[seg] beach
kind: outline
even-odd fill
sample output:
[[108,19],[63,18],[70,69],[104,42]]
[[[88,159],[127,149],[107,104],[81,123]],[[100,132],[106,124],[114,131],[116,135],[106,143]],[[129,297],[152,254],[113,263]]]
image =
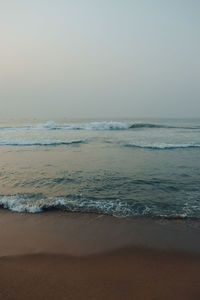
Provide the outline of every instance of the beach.
[[142,218],[118,218],[110,216],[91,214],[71,213],[55,211],[38,214],[15,213],[5,210],[0,210],[0,237],[1,241],[0,252],[0,299],[165,299],[199,299],[200,295],[199,275],[200,267],[200,250],[199,231],[200,225],[198,220],[175,220]]
[[200,206],[199,202],[200,188],[199,183],[200,153],[199,137],[200,129],[198,120],[117,120],[113,121],[89,120],[63,120],[54,121],[36,120],[2,121],[0,125],[0,253],[0,300],[53,299],[94,300],[98,299],[174,300],[200,300],[199,274],[200,270]]
[[1,1],[0,20],[1,43],[0,106],[0,300],[200,300],[200,100],[199,67],[200,33],[200,1],[169,0],[165,1],[27,1]]

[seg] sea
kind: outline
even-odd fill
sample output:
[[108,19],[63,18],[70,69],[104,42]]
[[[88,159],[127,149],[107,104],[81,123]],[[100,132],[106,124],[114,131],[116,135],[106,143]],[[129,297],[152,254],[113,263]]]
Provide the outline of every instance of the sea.
[[116,217],[185,218],[200,218],[200,119],[136,119],[80,119],[26,120],[0,120],[0,203],[1,209],[8,209],[15,212],[38,213],[44,213],[50,210],[57,210],[69,212],[94,213],[112,215]]

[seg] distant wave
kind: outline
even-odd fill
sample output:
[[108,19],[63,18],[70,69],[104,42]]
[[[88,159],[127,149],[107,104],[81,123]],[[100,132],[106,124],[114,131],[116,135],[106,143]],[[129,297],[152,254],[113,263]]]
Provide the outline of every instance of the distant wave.
[[57,140],[50,141],[52,140],[36,141],[27,141],[23,140],[11,141],[0,141],[0,146],[35,146],[52,146],[63,145],[78,144],[83,143],[86,141],[81,139],[77,139],[75,140],[69,140],[65,141]]
[[141,128],[177,128],[177,127],[166,125],[155,124],[147,123],[135,123],[131,125],[130,126],[129,128],[133,129],[136,128],[134,129]]
[[166,125],[149,123],[143,123],[137,122],[130,124],[131,123],[122,122],[110,121],[94,122],[82,124],[57,124],[53,121],[52,121],[42,124],[31,125],[19,126],[8,126],[0,127],[0,130],[54,130],[126,130],[130,129],[155,128],[174,128],[195,129],[199,129],[199,127],[178,127]]
[[192,204],[189,208],[187,202],[181,205],[181,207],[176,204],[167,204],[166,202],[164,206],[162,202],[150,203],[151,202],[146,203],[132,200],[122,200],[118,199],[104,200],[98,200],[94,198],[90,199],[83,198],[78,195],[74,198],[70,199],[69,197],[44,197],[30,194],[24,195],[17,194],[15,195],[0,195],[0,206],[3,208],[8,209],[15,212],[38,213],[45,211],[52,210],[62,210],[72,212],[92,213],[96,213],[112,215],[118,217],[142,216],[151,217],[178,218],[191,218],[196,216],[197,211],[200,211],[200,207]]
[[86,124],[82,124],[78,125],[74,124],[70,125],[65,125],[64,127],[65,129],[74,130],[126,130],[130,128],[130,126],[128,123],[118,122],[114,122],[112,121],[108,122],[104,121],[106,122],[93,122]]
[[54,123],[56,122],[51,121],[44,124],[22,126],[0,127],[0,130],[125,130],[130,128],[131,126],[130,124],[122,122],[112,122],[114,121],[106,122],[94,122],[83,124],[61,124],[61,125]]
[[146,144],[128,143],[129,144],[125,144],[125,146],[130,147],[136,148],[153,149],[163,150],[172,149],[177,149],[181,148],[185,149],[190,148],[200,148],[200,144],[170,144],[164,143]]

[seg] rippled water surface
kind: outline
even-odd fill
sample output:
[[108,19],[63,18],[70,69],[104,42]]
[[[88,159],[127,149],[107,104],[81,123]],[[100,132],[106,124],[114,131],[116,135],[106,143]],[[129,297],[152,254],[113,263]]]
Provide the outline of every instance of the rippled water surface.
[[2,207],[17,211],[38,212],[54,208],[73,211],[94,212],[119,216],[136,216],[193,217],[200,218],[200,120],[117,120],[56,120],[50,121],[42,120],[0,121],[0,203]]

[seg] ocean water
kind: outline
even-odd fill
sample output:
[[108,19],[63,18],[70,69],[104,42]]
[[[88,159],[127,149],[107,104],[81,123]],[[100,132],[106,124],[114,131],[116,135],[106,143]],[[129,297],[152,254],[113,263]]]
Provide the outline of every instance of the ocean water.
[[149,217],[184,218],[200,218],[200,119],[182,120],[155,119],[147,120],[125,119],[109,120],[64,120],[9,120],[0,122],[0,207],[18,212],[39,213],[52,209],[83,212],[93,212],[103,214],[108,214],[120,217],[140,216]]

